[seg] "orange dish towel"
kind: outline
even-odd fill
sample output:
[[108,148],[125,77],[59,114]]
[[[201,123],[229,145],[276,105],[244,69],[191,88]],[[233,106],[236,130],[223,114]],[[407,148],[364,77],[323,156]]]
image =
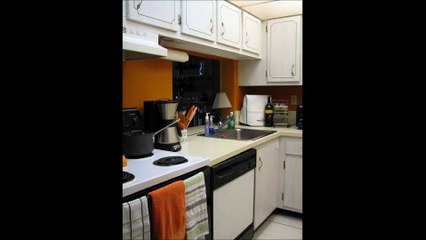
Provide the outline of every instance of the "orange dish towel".
[[177,181],[149,193],[152,202],[151,206],[152,210],[152,235],[153,239],[185,239],[186,231],[186,216],[185,193],[185,186],[183,181]]

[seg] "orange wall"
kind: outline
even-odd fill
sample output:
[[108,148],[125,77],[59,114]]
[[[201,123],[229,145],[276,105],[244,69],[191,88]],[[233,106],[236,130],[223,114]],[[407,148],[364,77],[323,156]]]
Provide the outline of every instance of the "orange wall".
[[172,90],[172,62],[167,60],[140,60],[136,61],[129,61],[123,62],[123,108],[135,107],[143,111],[143,101],[153,100],[157,100],[161,98],[165,98],[172,99],[173,95]]
[[226,94],[232,106],[232,109],[224,109],[221,114],[224,116],[228,115],[230,111],[241,110],[241,103],[240,99],[242,95],[242,91],[240,87],[238,87],[238,61],[234,60],[224,60],[221,62],[222,80],[222,91],[226,92]]

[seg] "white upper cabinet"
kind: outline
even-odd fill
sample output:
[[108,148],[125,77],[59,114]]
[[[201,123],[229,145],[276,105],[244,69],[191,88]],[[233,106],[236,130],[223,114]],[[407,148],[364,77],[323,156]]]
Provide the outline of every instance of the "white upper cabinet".
[[[263,34],[258,34],[258,30],[254,26],[258,20],[246,14],[248,20],[243,20],[243,13],[244,11],[227,1],[209,0],[177,0],[173,1],[155,0],[123,0],[123,29],[127,29],[129,33],[147,32],[151,32],[159,36],[158,40],[161,45],[168,48],[174,48],[207,54],[237,60],[258,60],[262,58],[261,53],[265,53],[262,48],[260,39]],[[262,39],[262,43],[267,41]],[[263,74],[265,76],[266,69]]]
[[293,17],[289,17],[267,21],[268,31],[267,35],[268,39],[268,73],[267,82],[284,82],[297,84],[299,82],[301,86],[301,63],[300,59],[301,53],[301,16],[295,16]]
[[218,5],[217,10],[218,19],[217,23],[218,29],[218,33],[217,42],[233,47],[237,48],[241,48],[241,43],[242,19],[241,21],[242,16],[242,12],[240,9],[229,3],[224,1],[218,1],[217,4]]
[[260,53],[261,43],[261,21],[253,16],[247,13],[248,12],[243,12],[243,50],[249,51],[255,53]]
[[127,18],[131,20],[155,26],[167,29],[169,30],[178,31],[180,27],[178,22],[178,18],[180,11],[179,9],[180,3],[179,1],[161,1],[127,0],[127,12],[128,10]]
[[216,37],[216,1],[202,1],[182,0],[182,33],[208,40],[215,41]]

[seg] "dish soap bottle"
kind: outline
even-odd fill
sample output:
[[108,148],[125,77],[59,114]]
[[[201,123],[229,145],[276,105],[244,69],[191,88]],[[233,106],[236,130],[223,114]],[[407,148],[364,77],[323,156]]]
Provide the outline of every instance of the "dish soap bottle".
[[235,118],[232,111],[231,113],[230,111],[230,114],[228,118],[227,129],[235,129]]
[[209,114],[207,111],[205,118],[204,133],[205,136],[209,136],[210,135],[209,132]]

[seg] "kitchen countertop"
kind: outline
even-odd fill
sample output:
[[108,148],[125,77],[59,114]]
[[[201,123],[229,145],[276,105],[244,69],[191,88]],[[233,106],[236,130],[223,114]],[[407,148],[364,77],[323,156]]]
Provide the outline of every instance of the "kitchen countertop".
[[204,126],[199,126],[188,128],[188,137],[187,141],[181,143],[182,148],[178,153],[207,157],[210,159],[209,166],[212,166],[221,162],[248,149],[253,148],[267,142],[280,137],[293,137],[302,138],[302,130],[297,129],[295,126],[289,128],[285,127],[256,127],[240,125],[237,125],[236,128],[244,128],[260,130],[275,130],[276,132],[256,140],[236,140],[212,138],[196,135],[204,132]]

